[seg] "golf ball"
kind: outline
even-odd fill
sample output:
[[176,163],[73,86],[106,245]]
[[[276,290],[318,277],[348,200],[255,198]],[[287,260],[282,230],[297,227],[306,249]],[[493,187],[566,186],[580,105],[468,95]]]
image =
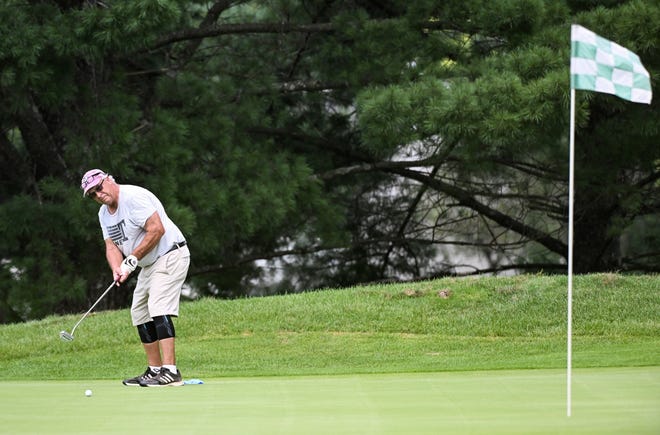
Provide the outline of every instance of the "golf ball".
[[90,397],[92,396],[92,390],[89,390],[89,389],[85,391],[85,396]]

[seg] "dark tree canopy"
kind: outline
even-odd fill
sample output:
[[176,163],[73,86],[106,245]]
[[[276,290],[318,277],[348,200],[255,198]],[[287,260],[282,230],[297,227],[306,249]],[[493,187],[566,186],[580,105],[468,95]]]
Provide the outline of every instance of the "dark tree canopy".
[[[13,322],[84,309],[112,279],[105,262],[95,203],[80,197],[79,180],[84,171],[97,166],[112,173],[119,183],[139,184],[155,192],[188,239],[193,257],[189,284],[198,294],[225,297],[276,293],[381,280],[428,278],[445,274],[514,271],[566,272],[567,240],[570,23],[578,23],[636,52],[651,73],[654,90],[660,65],[660,5],[654,0],[605,1],[551,0],[384,0],[223,0],[212,2],[173,0],[9,0],[0,5],[0,97],[0,179],[0,322]],[[651,106],[629,103],[607,94],[577,93],[575,240],[575,272],[617,271],[654,272],[659,271],[660,150],[657,96]],[[125,307],[131,296],[125,289],[110,294],[105,307]]]

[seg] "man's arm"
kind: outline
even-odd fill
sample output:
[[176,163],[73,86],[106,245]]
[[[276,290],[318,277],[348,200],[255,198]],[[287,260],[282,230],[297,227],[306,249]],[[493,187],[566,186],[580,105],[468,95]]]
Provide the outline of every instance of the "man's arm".
[[[165,231],[163,224],[157,212],[154,212],[147,220],[144,225],[145,235],[143,239],[130,255],[134,256],[138,260],[142,258],[157,246]],[[108,240],[106,242],[106,254],[110,265],[112,269],[115,280],[119,283],[123,283],[131,273],[122,270],[121,266],[122,262],[122,255],[118,248],[110,241],[115,250],[119,253],[118,263],[116,263],[117,258],[113,252],[109,253]],[[135,264],[130,270],[135,269]]]
[[164,234],[165,230],[160,217],[156,211],[145,221],[144,229],[146,233],[145,236],[141,242],[134,250],[131,254],[135,256],[139,260],[145,256],[153,249],[157,246],[161,238]]
[[114,243],[111,238],[105,239],[106,253],[106,258],[109,265],[113,273],[113,278],[115,282],[123,282],[125,280],[120,280],[121,277],[120,266],[123,259],[123,254],[119,249]]

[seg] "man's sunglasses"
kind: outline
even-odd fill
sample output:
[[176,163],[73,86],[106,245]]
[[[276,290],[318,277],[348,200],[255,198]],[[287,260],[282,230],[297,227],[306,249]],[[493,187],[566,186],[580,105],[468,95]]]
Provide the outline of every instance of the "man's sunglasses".
[[94,187],[90,189],[89,190],[87,194],[87,196],[88,196],[93,199],[96,197],[97,193],[102,191],[103,189],[103,184],[105,180],[105,177],[101,182],[101,183]]

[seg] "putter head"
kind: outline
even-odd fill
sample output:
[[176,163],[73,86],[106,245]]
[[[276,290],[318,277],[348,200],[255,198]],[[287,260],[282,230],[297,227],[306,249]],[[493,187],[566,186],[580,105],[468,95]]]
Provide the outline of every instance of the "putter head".
[[72,335],[65,331],[61,331],[60,334],[60,338],[64,341],[73,341],[74,339],[73,335]]

